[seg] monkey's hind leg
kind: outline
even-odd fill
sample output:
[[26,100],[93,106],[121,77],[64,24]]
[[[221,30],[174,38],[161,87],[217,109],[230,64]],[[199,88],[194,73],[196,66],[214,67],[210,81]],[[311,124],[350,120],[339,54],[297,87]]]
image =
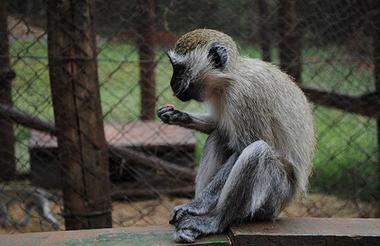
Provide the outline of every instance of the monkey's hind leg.
[[279,159],[266,142],[261,140],[253,143],[246,147],[241,153],[232,169],[222,190],[217,204],[215,210],[208,214],[200,216],[186,215],[176,224],[176,240],[190,242],[194,241],[197,236],[202,235],[222,232],[226,230],[232,223],[251,219],[258,216],[265,219],[274,219],[279,213],[284,204],[293,194],[293,182],[288,176]]
[[35,206],[34,200],[32,200],[27,202],[25,207],[24,210],[24,216],[22,220],[17,224],[17,226],[24,227],[28,225],[30,221],[31,216],[31,212],[32,210]]
[[52,225],[53,229],[58,230],[60,225],[59,221],[51,214],[51,210],[49,202],[42,194],[39,194],[37,198],[36,210],[40,216]]
[[31,215],[31,211],[34,207],[35,208],[37,213],[45,220],[52,225],[53,229],[58,230],[60,225],[59,221],[51,214],[51,211],[49,201],[41,194],[36,194],[36,197],[32,200],[27,203],[24,210],[24,217],[20,223],[18,223],[18,226],[24,227],[28,225],[30,221]]

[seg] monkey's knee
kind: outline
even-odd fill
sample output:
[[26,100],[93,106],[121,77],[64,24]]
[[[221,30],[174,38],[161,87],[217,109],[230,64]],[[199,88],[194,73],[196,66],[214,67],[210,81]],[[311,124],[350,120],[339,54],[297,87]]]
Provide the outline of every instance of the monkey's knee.
[[242,157],[248,157],[246,158],[252,161],[258,160],[260,158],[265,154],[272,154],[272,151],[270,146],[263,140],[259,140],[252,143],[245,148],[243,150],[241,154]]

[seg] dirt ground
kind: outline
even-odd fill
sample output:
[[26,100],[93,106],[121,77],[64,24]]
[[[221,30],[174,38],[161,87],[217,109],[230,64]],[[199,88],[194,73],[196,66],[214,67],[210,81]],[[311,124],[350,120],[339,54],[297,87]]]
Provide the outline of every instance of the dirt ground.
[[[281,214],[280,217],[300,216],[319,217],[375,217],[375,206],[364,202],[356,202],[339,199],[333,196],[322,195],[318,194],[311,194],[306,198],[294,200]],[[114,227],[142,226],[155,225],[167,225],[170,212],[174,206],[188,202],[188,199],[162,197],[161,199],[132,202],[113,202],[113,221]],[[28,226],[21,228],[12,227],[6,228],[0,228],[0,234],[26,232],[49,231],[53,230],[50,224],[40,218],[36,212],[33,212],[31,221]],[[10,209],[10,213],[16,222],[21,219],[23,215],[22,204],[15,204]],[[61,208],[61,204],[52,204],[52,214],[61,222],[61,230],[64,230],[64,223],[63,219],[59,214]]]

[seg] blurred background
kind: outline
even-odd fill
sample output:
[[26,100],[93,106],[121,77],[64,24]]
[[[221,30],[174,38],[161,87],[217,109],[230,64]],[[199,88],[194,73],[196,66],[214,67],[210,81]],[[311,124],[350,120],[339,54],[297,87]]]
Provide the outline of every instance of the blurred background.
[[[160,225],[168,223],[169,214],[174,206],[189,201],[193,194],[193,182],[206,135],[177,127],[162,125],[156,116],[156,108],[169,102],[184,110],[200,112],[203,108],[196,102],[183,103],[173,97],[169,84],[172,69],[165,52],[173,47],[178,37],[196,28],[208,28],[220,30],[230,35],[236,40],[243,55],[271,62],[290,74],[305,92],[312,104],[317,141],[313,173],[310,182],[310,194],[305,198],[296,198],[280,216],[343,217],[378,217],[380,193],[380,34],[380,6],[377,1],[329,0],[310,1],[306,0],[201,0],[197,1],[167,0],[94,1],[9,0],[0,2],[0,233],[7,233],[105,227]],[[43,218],[39,204],[50,205],[49,213],[53,218]]]

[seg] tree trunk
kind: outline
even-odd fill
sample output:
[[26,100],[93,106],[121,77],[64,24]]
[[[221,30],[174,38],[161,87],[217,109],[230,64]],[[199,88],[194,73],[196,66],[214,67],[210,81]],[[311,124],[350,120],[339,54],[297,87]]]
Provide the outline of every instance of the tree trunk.
[[[9,49],[7,20],[6,1],[0,1],[0,103],[6,105],[12,106],[11,82],[15,75],[13,71],[10,68]],[[14,177],[16,172],[15,149],[15,140],[12,121],[6,119],[0,119],[0,180],[5,181],[12,180]]]
[[264,61],[271,62],[272,58],[271,57],[271,48],[272,44],[271,43],[271,39],[269,33],[270,29],[268,23],[268,4],[267,0],[258,0],[257,5],[258,3],[259,19],[259,37],[260,41],[262,58]]
[[[375,30],[374,29],[373,42],[373,51],[374,67],[375,65],[374,72],[376,93],[377,101],[380,102],[380,2],[375,4],[376,13],[373,17]],[[377,149],[378,159],[376,171],[375,175],[377,176],[377,180],[380,180],[380,118],[377,118],[377,144],[378,148]],[[378,181],[378,185],[377,194],[375,194],[375,198],[378,203],[377,217],[380,217],[380,181]]]
[[107,148],[104,133],[100,100],[96,59],[96,49],[95,34],[93,25],[94,15],[94,0],[48,0],[48,37],[49,69],[58,144],[62,169],[65,224],[67,230],[112,227],[110,191]]
[[298,28],[298,23],[296,11],[296,0],[280,0],[279,13],[279,25],[280,39],[279,46],[280,68],[286,72],[294,78],[297,83],[301,83],[302,64],[301,59],[301,42],[299,33]]
[[155,66],[155,58],[153,38],[154,32],[154,0],[139,0],[137,7],[137,13],[139,13],[139,18],[136,19],[137,35],[137,42],[139,55],[140,73],[140,87],[141,91],[140,100],[141,104],[140,119],[143,120],[153,120],[155,117],[155,104],[156,100],[155,95],[155,76],[154,72]]

